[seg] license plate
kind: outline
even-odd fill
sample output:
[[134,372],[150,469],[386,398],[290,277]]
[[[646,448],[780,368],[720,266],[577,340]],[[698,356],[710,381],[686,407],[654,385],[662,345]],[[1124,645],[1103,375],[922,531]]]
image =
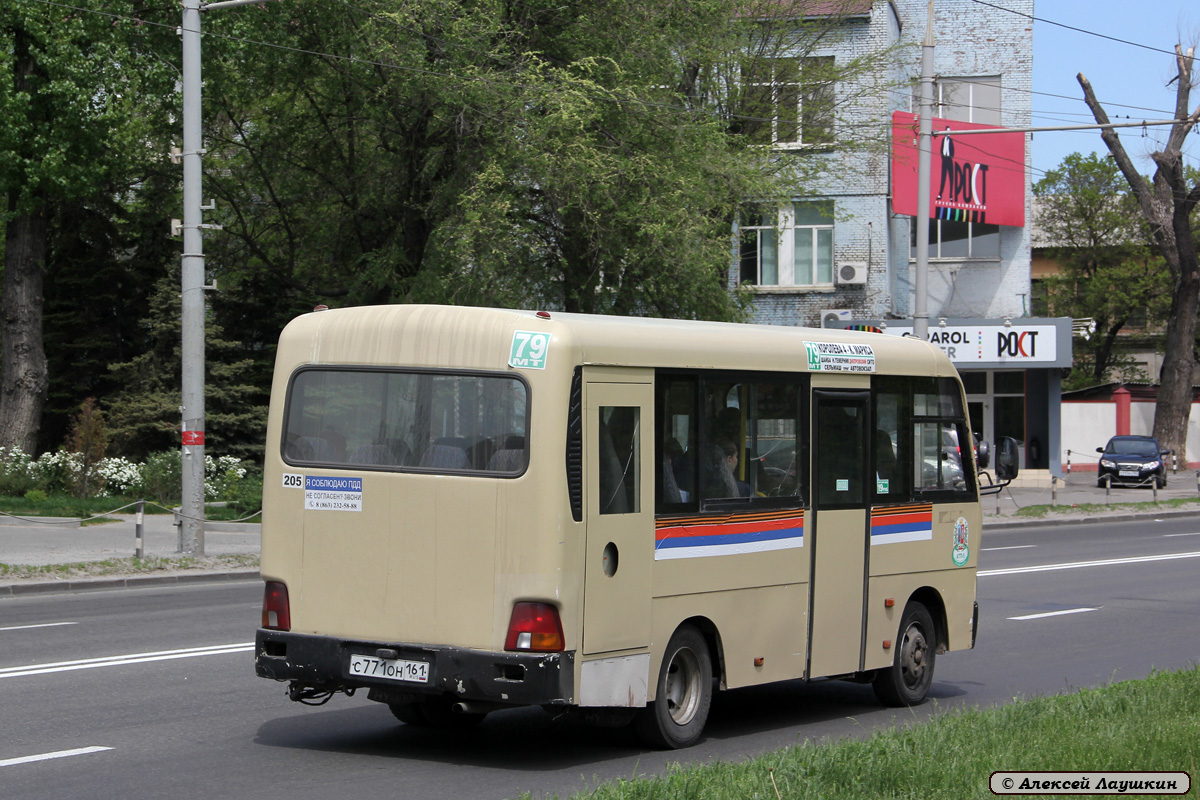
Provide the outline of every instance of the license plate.
[[1119,476],[1124,477],[1137,477],[1139,474],[1139,470],[1135,469],[1119,469]]
[[426,662],[397,659],[382,659],[377,657],[362,655],[350,655],[349,674],[356,676],[379,678],[404,682],[427,683],[429,676],[429,666]]

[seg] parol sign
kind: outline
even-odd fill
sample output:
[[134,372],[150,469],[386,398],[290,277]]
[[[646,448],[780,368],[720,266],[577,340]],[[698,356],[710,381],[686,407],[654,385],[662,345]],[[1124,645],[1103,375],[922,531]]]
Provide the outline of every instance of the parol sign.
[[[1017,320],[949,320],[945,325],[929,324],[928,341],[940,347],[957,366],[988,368],[1038,367],[1043,368],[1071,366],[1071,322],[1070,318],[1024,318]],[[911,320],[873,323],[882,328],[886,335],[913,336]]]

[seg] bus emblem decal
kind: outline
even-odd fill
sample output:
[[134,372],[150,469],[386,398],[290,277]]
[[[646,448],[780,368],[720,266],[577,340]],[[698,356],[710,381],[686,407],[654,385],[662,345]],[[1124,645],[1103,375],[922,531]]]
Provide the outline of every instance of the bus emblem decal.
[[960,567],[965,565],[968,561],[970,552],[968,544],[969,528],[967,520],[963,517],[959,517],[954,526],[952,558],[955,565]]

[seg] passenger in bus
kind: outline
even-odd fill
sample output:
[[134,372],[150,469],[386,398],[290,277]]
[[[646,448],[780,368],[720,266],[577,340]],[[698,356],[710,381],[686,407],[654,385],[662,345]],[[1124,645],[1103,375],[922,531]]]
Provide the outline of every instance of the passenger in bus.
[[891,437],[886,431],[877,428],[874,433],[876,473],[877,481],[883,481],[883,483],[877,483],[877,491],[881,494],[890,493],[894,487],[898,488],[897,480],[899,476],[898,462]]
[[751,492],[748,483],[738,480],[735,475],[738,459],[737,447],[729,439],[722,439],[709,445],[705,453],[706,457],[702,466],[704,477],[703,487],[706,498],[722,498],[749,497]]

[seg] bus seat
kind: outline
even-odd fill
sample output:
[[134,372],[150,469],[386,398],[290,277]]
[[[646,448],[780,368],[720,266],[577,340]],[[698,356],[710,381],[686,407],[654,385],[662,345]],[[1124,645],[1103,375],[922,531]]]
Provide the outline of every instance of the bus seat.
[[487,467],[488,471],[503,472],[519,472],[525,467],[525,449],[503,449],[495,452],[489,460]]
[[357,448],[349,454],[348,461],[351,463],[373,465],[394,465],[393,455],[389,447],[385,445],[366,445]]
[[305,455],[299,456],[300,460],[308,460],[322,462],[337,462],[333,445],[326,439],[322,437],[300,437],[300,452]]
[[469,462],[466,452],[460,447],[445,445],[433,444],[422,455],[419,463],[420,467],[430,467],[440,469],[456,469],[461,470],[469,468]]

